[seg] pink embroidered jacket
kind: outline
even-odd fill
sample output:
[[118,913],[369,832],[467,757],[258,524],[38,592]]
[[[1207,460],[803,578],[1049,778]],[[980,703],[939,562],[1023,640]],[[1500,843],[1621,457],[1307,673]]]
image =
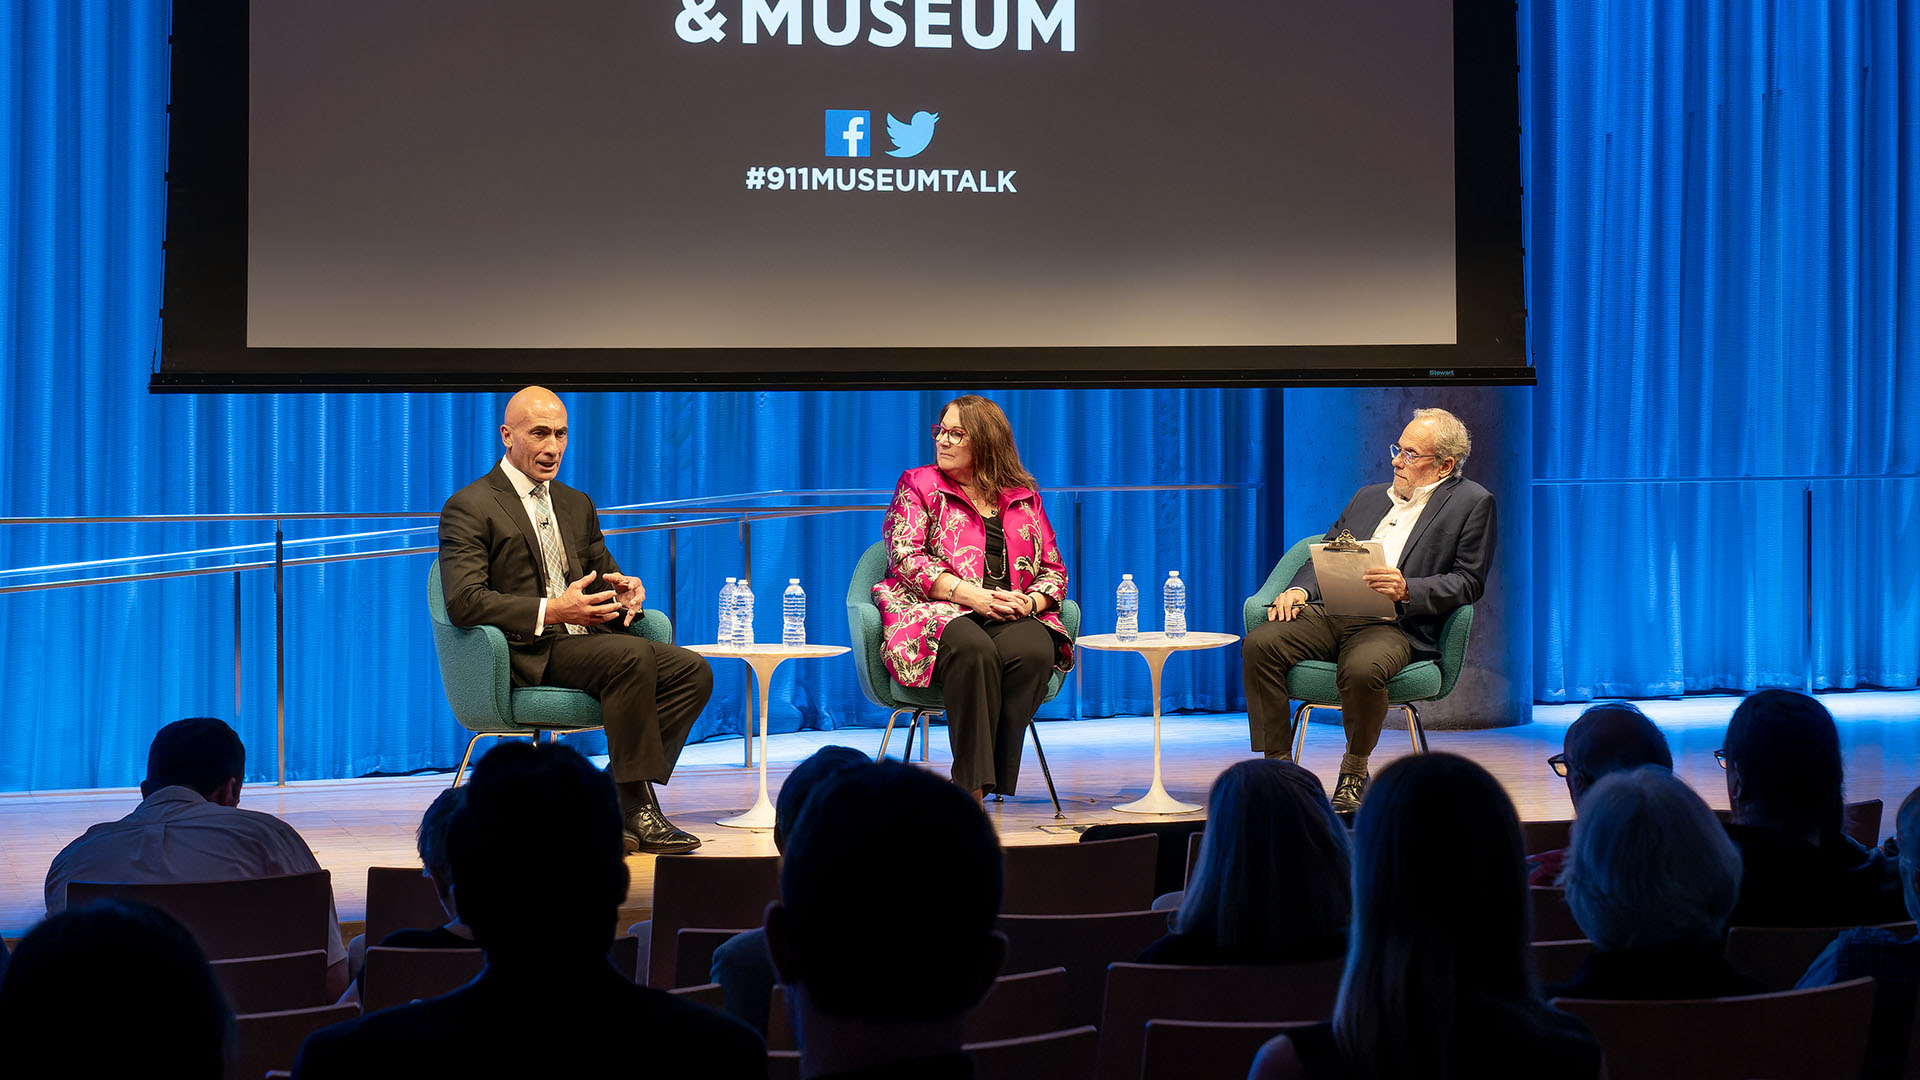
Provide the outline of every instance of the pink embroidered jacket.
[[[950,572],[975,585],[983,584],[985,568],[985,523],[957,486],[935,466],[928,465],[903,472],[883,524],[883,539],[889,550],[889,575],[871,591],[881,615],[885,665],[900,684],[923,689],[931,684],[940,634],[950,620],[971,610],[955,602],[928,600],[930,589],[943,572]],[[1007,549],[1009,575],[1014,591],[1043,593],[1053,601],[1049,609],[1038,616],[1057,640],[1056,669],[1070,671],[1073,661],[1072,645],[1058,614],[1068,580],[1054,533],[1036,492],[1020,487],[999,493],[1000,513]]]

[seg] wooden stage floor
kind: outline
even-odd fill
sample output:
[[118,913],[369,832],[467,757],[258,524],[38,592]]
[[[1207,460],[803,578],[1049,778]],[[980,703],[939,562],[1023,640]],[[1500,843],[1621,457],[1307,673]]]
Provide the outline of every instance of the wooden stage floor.
[[[248,786],[240,805],[277,815],[299,829],[333,877],[339,915],[349,925],[365,918],[365,869],[371,865],[418,865],[413,837],[421,812],[452,777],[441,775]],[[1143,795],[1152,776],[1150,718],[1043,722],[1040,728],[1067,819],[1056,823],[1029,741],[1019,797],[986,804],[1005,844],[1067,843],[1089,824],[1154,818],[1117,813],[1112,807]],[[0,795],[0,935],[17,940],[43,913],[44,875],[55,853],[92,823],[124,816],[140,801],[136,789]],[[1920,779],[1920,692],[1859,692],[1822,695],[1839,724],[1846,759],[1848,800],[1884,799],[1883,833],[1891,832],[1893,810]],[[1530,726],[1474,732],[1430,732],[1430,748],[1469,756],[1487,767],[1505,786],[1524,820],[1567,818],[1572,813],[1563,782],[1545,766],[1582,706],[1539,706]],[[674,820],[707,841],[701,852],[727,855],[774,854],[771,833],[722,828],[714,823],[752,805],[755,773],[742,768],[740,742],[726,738],[688,747],[663,801]],[[1245,714],[1171,716],[1164,721],[1163,772],[1167,789],[1183,801],[1201,802],[1218,771],[1249,755]],[[1727,806],[1723,775],[1712,756],[1738,698],[1729,696],[1640,703],[1671,740],[1677,772],[1717,808]],[[838,742],[873,753],[881,735],[875,728],[777,735],[769,740],[769,782],[774,791],[788,770],[820,746]],[[1331,789],[1342,741],[1338,726],[1314,724],[1308,733],[1304,761]],[[650,906],[653,858],[632,857],[633,885],[623,916],[642,917]],[[1410,750],[1405,732],[1389,729],[1373,759],[1374,770]],[[931,767],[944,773],[947,760],[944,731],[936,726]],[[898,729],[890,752],[899,754]]]

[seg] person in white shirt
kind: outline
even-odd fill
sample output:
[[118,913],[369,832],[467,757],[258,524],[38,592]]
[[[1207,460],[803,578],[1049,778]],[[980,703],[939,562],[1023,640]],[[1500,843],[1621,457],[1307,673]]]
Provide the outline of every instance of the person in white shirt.
[[1396,602],[1396,619],[1335,616],[1324,610],[1311,561],[1267,608],[1267,620],[1242,641],[1243,677],[1254,749],[1274,758],[1289,758],[1294,734],[1285,678],[1292,665],[1308,659],[1335,662],[1347,741],[1332,802],[1338,812],[1357,810],[1368,779],[1368,759],[1379,738],[1388,705],[1386,683],[1410,661],[1439,657],[1439,632],[1447,613],[1482,596],[1496,541],[1495,503],[1488,490],[1460,475],[1471,450],[1470,434],[1460,419],[1442,409],[1420,409],[1390,449],[1393,481],[1361,488],[1325,536],[1330,543],[1343,532],[1384,544],[1386,566],[1366,573],[1366,584]]
[[[67,885],[75,881],[148,883],[238,880],[309,872],[321,869],[310,848],[293,827],[270,815],[238,808],[245,766],[245,749],[237,734],[222,720],[198,716],[163,726],[150,745],[146,779],[141,782],[142,803],[123,819],[94,825],[53,859],[45,883],[45,900],[49,916],[65,910]],[[336,998],[348,985],[346,952],[340,938],[337,913],[330,901],[326,937],[328,994]]]

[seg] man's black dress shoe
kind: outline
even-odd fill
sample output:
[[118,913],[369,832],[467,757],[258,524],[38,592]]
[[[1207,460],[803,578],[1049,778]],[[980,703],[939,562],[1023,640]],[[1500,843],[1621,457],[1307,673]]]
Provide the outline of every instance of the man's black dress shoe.
[[703,843],[699,838],[673,825],[657,805],[643,805],[626,812],[623,820],[625,849],[627,853],[677,854],[692,851]]
[[1338,776],[1336,788],[1331,800],[1332,808],[1338,813],[1352,813],[1359,809],[1368,779],[1367,774],[1342,772]]

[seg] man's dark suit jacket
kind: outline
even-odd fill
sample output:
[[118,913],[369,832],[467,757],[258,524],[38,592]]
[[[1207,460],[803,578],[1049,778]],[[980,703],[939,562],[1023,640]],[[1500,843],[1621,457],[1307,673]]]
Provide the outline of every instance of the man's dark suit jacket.
[[[508,638],[514,675],[523,686],[541,684],[553,642],[568,632],[556,623],[536,637],[533,632],[541,598],[545,595],[540,547],[534,525],[505,471],[497,464],[489,473],[449,497],[439,518],[440,572],[449,619],[457,626],[493,625]],[[566,557],[569,583],[591,572],[619,572],[619,565],[607,551],[591,498],[556,481],[549,483],[549,494]],[[587,628],[591,633],[620,630],[620,619]],[[597,579],[587,590],[602,591]]]
[[[1483,594],[1496,543],[1495,501],[1483,486],[1456,475],[1441,482],[1433,492],[1403,550],[1398,566],[1405,577],[1410,599],[1398,606],[1399,624],[1412,643],[1415,659],[1431,659],[1440,656],[1438,637],[1446,615],[1461,605],[1473,603]],[[1392,507],[1388,483],[1366,486],[1356,494],[1324,537],[1329,543],[1347,530],[1360,540],[1368,539]],[[1290,587],[1304,589],[1312,602],[1321,599],[1311,559],[1293,578]]]

